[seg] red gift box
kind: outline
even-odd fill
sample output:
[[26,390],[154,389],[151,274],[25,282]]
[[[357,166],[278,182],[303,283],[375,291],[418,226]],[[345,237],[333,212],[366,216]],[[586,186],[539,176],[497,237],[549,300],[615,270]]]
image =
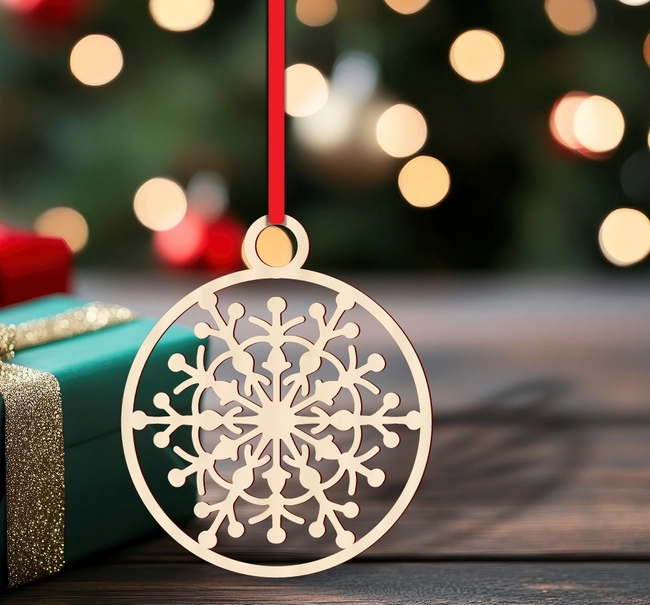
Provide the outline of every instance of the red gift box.
[[72,253],[66,242],[61,238],[46,237],[0,225],[0,306],[5,306],[54,293],[68,292],[72,262]]

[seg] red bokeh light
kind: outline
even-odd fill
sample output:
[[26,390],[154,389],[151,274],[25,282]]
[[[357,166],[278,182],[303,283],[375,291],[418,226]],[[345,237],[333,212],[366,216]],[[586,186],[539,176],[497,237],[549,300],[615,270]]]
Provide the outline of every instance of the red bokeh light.
[[90,15],[97,7],[97,3],[93,3],[89,0],[0,0],[0,7],[4,8],[11,17],[10,26],[7,30],[9,36],[15,44],[27,47],[31,50],[48,51],[53,47],[69,43],[70,37],[79,23]]
[[152,239],[154,252],[157,258],[171,268],[191,268],[206,267],[220,274],[224,274],[239,269],[242,265],[241,250],[245,229],[239,220],[231,216],[222,217],[219,221],[207,222],[204,217],[189,209],[182,222],[171,230],[155,232]]
[[185,268],[197,265],[201,260],[208,244],[208,225],[197,215],[188,211],[182,222],[171,230],[155,232],[153,236],[153,246],[156,256],[166,264],[172,267]]
[[204,257],[206,263],[209,268],[220,273],[226,273],[240,268],[242,264],[241,255],[241,249],[245,231],[243,226],[238,220],[231,217],[223,217],[222,219],[214,223],[208,227],[208,242],[205,250]]
[[4,0],[3,4],[9,9],[29,20],[30,24],[55,27],[66,27],[72,24],[88,10],[89,6],[88,0]]

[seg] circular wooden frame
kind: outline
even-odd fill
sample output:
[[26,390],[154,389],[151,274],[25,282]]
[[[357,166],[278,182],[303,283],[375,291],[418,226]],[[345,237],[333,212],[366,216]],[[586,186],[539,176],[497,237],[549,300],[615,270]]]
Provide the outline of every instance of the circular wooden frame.
[[[122,412],[122,441],[127,465],[134,484],[145,506],[165,531],[182,546],[208,562],[233,572],[260,577],[294,577],[323,571],[349,560],[367,549],[383,536],[399,519],[411,501],[424,475],[430,451],[432,432],[432,408],[427,380],[420,361],[410,341],[393,318],[374,300],[347,284],[335,278],[301,268],[308,255],[309,243],[305,229],[288,215],[283,226],[293,233],[297,242],[297,253],[290,263],[284,267],[276,268],[265,265],[258,257],[255,244],[260,233],[269,224],[265,216],[251,226],[246,236],[243,250],[252,268],[215,279],[190,293],[170,309],[152,329],[137,354],[129,373],[124,394]],[[284,565],[265,565],[242,562],[222,555],[202,545],[187,534],[170,519],[151,493],[139,464],[132,422],[140,377],[153,350],[165,333],[180,316],[199,301],[200,293],[208,291],[217,292],[235,285],[265,279],[289,279],[315,284],[333,291],[350,295],[385,328],[397,344],[407,363],[415,383],[421,417],[416,457],[408,479],[402,491],[390,510],[374,528],[350,546],[320,559],[304,563]]]

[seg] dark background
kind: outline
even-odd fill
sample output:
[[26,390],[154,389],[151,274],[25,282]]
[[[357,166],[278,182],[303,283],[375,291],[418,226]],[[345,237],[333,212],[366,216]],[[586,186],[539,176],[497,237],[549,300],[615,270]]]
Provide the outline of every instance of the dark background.
[[[640,187],[633,200],[626,197],[620,182],[621,165],[639,151],[637,171],[643,176],[650,172],[647,135],[650,124],[650,75],[642,47],[650,26],[650,6],[630,7],[613,0],[597,0],[597,24],[583,35],[569,36],[558,32],[547,18],[542,0],[434,0],[414,15],[399,15],[379,0],[339,0],[337,18],[321,28],[306,27],[296,19],[294,0],[288,0],[288,63],[311,63],[328,77],[339,54],[358,50],[374,56],[381,67],[378,94],[417,107],[427,120],[429,136],[421,153],[434,156],[446,164],[453,180],[449,196],[430,210],[413,208],[400,196],[396,177],[407,159],[345,170],[353,159],[342,147],[339,161],[326,169],[309,159],[292,136],[288,136],[287,211],[306,225],[312,240],[311,267],[319,269],[588,272],[619,271],[601,256],[597,230],[607,214],[619,206],[650,212],[650,182]],[[157,264],[150,246],[151,233],[136,220],[132,207],[135,190],[147,179],[165,175],[185,186],[193,175],[206,170],[224,175],[230,191],[230,212],[246,225],[266,212],[266,3],[261,0],[218,0],[210,20],[197,30],[176,34],[155,26],[144,0],[125,2],[44,0],[56,6],[44,16],[3,9],[0,36],[0,220],[28,228],[39,214],[52,206],[70,206],[81,212],[89,224],[90,240],[77,259],[81,266],[148,267]],[[612,98],[626,117],[626,134],[619,148],[605,158],[587,159],[560,147],[551,136],[547,120],[556,100],[573,89]],[[448,64],[449,46],[458,35],[469,28],[484,28],[497,33],[506,50],[503,72],[489,82],[477,84],[461,79]],[[69,53],[76,40],[92,32],[112,36],[122,48],[125,64],[122,73],[110,84],[96,88],[83,86],[69,73]],[[647,272],[647,261],[625,271]]]

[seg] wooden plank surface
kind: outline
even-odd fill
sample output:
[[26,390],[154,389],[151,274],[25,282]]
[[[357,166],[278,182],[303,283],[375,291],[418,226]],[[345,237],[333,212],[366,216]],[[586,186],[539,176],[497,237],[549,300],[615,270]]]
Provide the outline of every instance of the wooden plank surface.
[[[474,408],[476,404],[490,401],[501,392],[521,388],[523,382],[554,381],[564,387],[555,397],[563,402],[555,412],[582,417],[618,415],[650,417],[650,283],[637,280],[568,278],[564,279],[523,278],[461,279],[424,277],[371,278],[349,275],[345,280],[376,299],[400,324],[417,349],[429,380],[436,415]],[[209,279],[203,274],[151,276],[89,273],[80,275],[77,289],[82,297],[129,305],[143,314],[159,317],[185,295]],[[256,292],[261,302],[264,296],[264,284]],[[185,320],[189,324],[196,316],[189,313]]]
[[109,561],[66,571],[55,578],[6,595],[4,602],[8,605],[31,604],[46,605],[139,605],[294,604],[355,604],[534,605],[547,604],[594,605],[646,605],[650,598],[650,563],[460,563],[350,563],[314,576],[280,580],[257,579],[237,576],[202,563],[153,561],[133,565]]
[[[425,479],[412,504],[395,528],[364,555],[370,560],[433,559],[476,557],[650,557],[650,286],[621,280],[572,282],[535,280],[450,282],[362,280],[364,289],[384,303],[413,339],[425,366],[433,394],[435,427],[432,451]],[[82,279],[81,290],[86,297],[104,299],[111,291],[116,300],[157,315],[201,281],[201,275],[171,282],[133,280],[90,275]],[[261,536],[242,553],[271,557],[269,543]],[[306,540],[284,554],[319,553],[314,540]],[[224,544],[224,553],[241,554],[241,546]],[[366,506],[381,506],[380,500]]]
[[[195,560],[167,537],[159,537],[63,572],[60,576],[8,596],[7,603],[339,603],[650,603],[650,564],[630,562],[650,558],[650,287],[617,281],[571,283],[534,281],[433,283],[368,280],[363,288],[385,305],[413,338],[430,381],[436,411],[433,447],[425,479],[410,508],[391,531],[356,562],[311,578],[271,581],[232,576]],[[201,280],[200,276],[168,282],[86,274],[80,281],[81,294],[88,298],[119,302],[157,316]],[[272,553],[262,535],[253,545],[221,544],[224,554],[268,561]],[[283,555],[290,560],[319,552],[313,540],[300,543]],[[617,560],[621,563],[540,563],[551,560]],[[480,559],[495,563],[460,563]],[[381,507],[381,501],[365,505]]]

